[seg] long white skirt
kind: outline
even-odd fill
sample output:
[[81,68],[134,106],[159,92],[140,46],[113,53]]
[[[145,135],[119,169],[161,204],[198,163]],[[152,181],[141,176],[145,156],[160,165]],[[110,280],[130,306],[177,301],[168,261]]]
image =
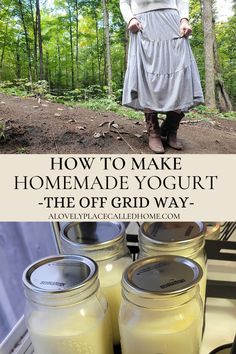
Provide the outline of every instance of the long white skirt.
[[179,110],[186,112],[192,107],[204,102],[200,79],[197,67],[188,39],[180,36],[180,20],[178,11],[173,9],[164,9],[143,13],[136,16],[143,26],[143,30],[136,33],[130,33],[130,39],[128,60],[128,64],[124,83],[122,104],[126,106],[141,110],[148,108],[158,112],[165,112]]

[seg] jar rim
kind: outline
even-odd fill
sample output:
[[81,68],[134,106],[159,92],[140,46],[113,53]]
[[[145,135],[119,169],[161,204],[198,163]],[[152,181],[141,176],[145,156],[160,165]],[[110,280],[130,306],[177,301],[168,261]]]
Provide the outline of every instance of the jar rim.
[[[205,240],[206,227],[205,223],[201,222],[144,222],[144,223],[140,225],[139,232],[139,234],[140,240],[144,240],[160,246],[169,246],[190,245],[200,242],[204,242]],[[194,224],[199,227],[199,231],[194,233],[191,237],[186,238],[174,239],[163,240],[162,238],[152,237],[152,235],[148,234],[147,231],[148,227],[152,225],[162,225],[164,224],[168,225],[172,227],[174,226],[172,225],[183,225],[185,224],[190,226]],[[156,233],[155,236],[157,235]]]
[[[23,274],[22,279],[25,289],[33,293],[36,293],[40,295],[50,295],[61,294],[63,295],[68,294],[72,295],[85,290],[97,281],[98,281],[98,266],[95,261],[88,257],[79,255],[56,255],[40,259],[33,263],[26,268]],[[43,276],[49,277],[48,280],[43,280]],[[48,273],[49,266],[53,265],[55,268],[50,267],[50,271]],[[71,275],[70,273],[73,266],[74,269]],[[55,278],[53,278],[53,273],[55,269]]]
[[[152,297],[167,295],[181,294],[195,287],[201,279],[203,275],[203,270],[199,264],[191,259],[185,257],[168,255],[164,255],[160,256],[153,256],[137,260],[128,267],[123,274],[122,281],[122,285],[124,290],[130,293],[137,293],[141,296]],[[182,274],[179,273],[182,267]],[[148,271],[149,273],[149,279],[148,276]]]
[[[110,236],[110,238],[104,240],[99,242],[99,238],[96,242],[92,243],[80,242],[76,242],[70,239],[68,235],[68,231],[73,227],[78,224],[82,224],[80,225],[86,224],[86,226],[89,224],[98,224],[97,222],[73,222],[67,224],[62,227],[60,234],[62,242],[63,242],[68,245],[75,248],[80,248],[86,250],[94,250],[94,251],[111,246],[112,244],[117,243],[124,240],[125,231],[125,227],[123,223],[119,222],[99,222],[99,226],[100,225],[104,224],[112,226],[112,225],[116,226],[117,230],[116,234],[113,232]],[[98,237],[102,237],[102,235],[100,236]]]

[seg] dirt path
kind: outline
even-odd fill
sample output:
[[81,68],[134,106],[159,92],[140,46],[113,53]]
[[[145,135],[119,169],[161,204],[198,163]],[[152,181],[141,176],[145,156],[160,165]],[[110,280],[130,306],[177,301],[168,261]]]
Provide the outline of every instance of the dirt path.
[[[99,154],[151,153],[147,145],[147,139],[144,122],[140,122],[119,116],[113,113],[102,113],[80,108],[73,108],[43,100],[38,104],[37,100],[33,98],[21,98],[0,94],[0,125],[5,123],[5,139],[0,139],[0,153],[4,154],[9,153],[59,153],[64,154],[80,153]],[[198,121],[194,123],[184,122],[181,125],[179,135],[185,147],[183,153],[193,154],[194,153],[204,154],[209,153],[236,153],[236,121],[222,120],[216,120],[210,122]],[[166,152],[171,154],[177,152],[167,147]]]

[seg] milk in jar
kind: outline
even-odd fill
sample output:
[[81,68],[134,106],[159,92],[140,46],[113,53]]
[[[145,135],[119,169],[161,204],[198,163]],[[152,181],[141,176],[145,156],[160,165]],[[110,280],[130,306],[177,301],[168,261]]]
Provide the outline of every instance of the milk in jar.
[[119,344],[120,340],[118,321],[118,316],[121,299],[121,280],[123,271],[132,261],[131,256],[126,245],[125,232],[124,224],[119,222],[74,222],[63,226],[61,233],[61,243],[63,253],[86,255],[96,261],[99,267],[99,278],[102,291],[107,299],[109,305],[112,322],[113,340],[113,344]]
[[206,254],[204,246],[205,246],[205,238],[206,228],[204,223],[200,222],[145,222],[140,226],[139,233],[139,245],[140,251],[139,258],[157,255],[162,255],[166,254],[183,256],[195,260],[201,267],[203,271],[203,275],[200,284],[200,293],[202,298],[203,304],[205,303],[206,285],[207,277]]
[[120,310],[119,320],[122,354],[182,354],[186,353],[191,354],[199,354],[202,332],[203,311],[201,298],[199,292],[199,281],[202,275],[202,270],[198,263],[184,257],[172,256],[157,256],[140,259],[128,267],[124,273],[122,281],[122,295],[123,297]]
[[110,320],[106,299],[101,293],[99,288],[98,273],[98,267],[94,261],[86,257],[73,255],[71,256],[54,256],[43,259],[33,264],[25,270],[23,280],[26,298],[27,298],[25,316],[27,325],[33,346],[35,354],[113,354],[113,347]]

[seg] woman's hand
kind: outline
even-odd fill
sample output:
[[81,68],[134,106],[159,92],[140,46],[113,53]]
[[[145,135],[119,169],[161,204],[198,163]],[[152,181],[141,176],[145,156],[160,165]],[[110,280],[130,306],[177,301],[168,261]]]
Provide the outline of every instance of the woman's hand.
[[187,19],[183,18],[181,21],[180,26],[180,36],[183,37],[187,37],[192,33],[192,29],[190,25],[189,26],[189,21]]
[[137,31],[142,30],[142,26],[140,22],[135,18],[131,19],[131,20],[128,25],[128,30],[134,33],[139,32]]

